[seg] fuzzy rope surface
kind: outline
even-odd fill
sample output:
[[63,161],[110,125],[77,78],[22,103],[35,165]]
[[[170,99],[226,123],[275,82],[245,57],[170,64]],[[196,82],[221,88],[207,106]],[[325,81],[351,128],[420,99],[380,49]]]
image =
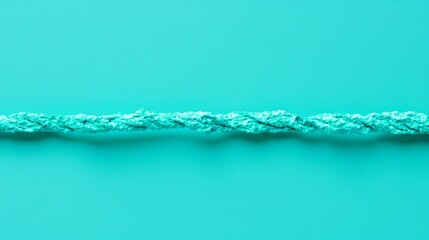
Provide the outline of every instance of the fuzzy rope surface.
[[189,129],[204,133],[238,131],[249,133],[264,133],[297,132],[304,133],[315,132],[331,134],[349,134],[353,133],[360,134],[380,133],[401,134],[429,134],[429,116],[423,113],[407,112],[394,112],[372,113],[367,115],[353,114],[321,114],[307,117],[303,117],[280,110],[276,111],[254,112],[233,112],[225,114],[213,114],[209,112],[188,112],[158,113],[142,110],[129,114],[116,114],[99,116],[82,114],[70,115],[48,115],[23,112],[6,116],[0,114],[0,133],[26,133],[49,132],[66,133],[70,132],[93,133],[116,131],[133,131],[179,129]]

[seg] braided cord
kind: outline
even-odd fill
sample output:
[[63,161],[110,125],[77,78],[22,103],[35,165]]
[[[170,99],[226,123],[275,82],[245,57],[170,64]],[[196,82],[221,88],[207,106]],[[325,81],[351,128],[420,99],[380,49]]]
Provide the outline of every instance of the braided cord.
[[213,114],[209,112],[188,112],[158,113],[142,110],[129,114],[116,114],[99,116],[82,114],[72,115],[48,115],[23,112],[6,116],[0,114],[0,133],[20,133],[53,132],[63,133],[72,132],[93,133],[115,131],[133,131],[179,129],[189,129],[204,133],[237,131],[249,133],[262,133],[299,132],[304,133],[315,132],[331,134],[349,134],[353,133],[360,134],[380,133],[401,134],[429,134],[429,119],[427,114],[411,112],[394,112],[372,113],[367,115],[353,114],[321,114],[307,117],[303,117],[280,110],[267,112],[233,112],[225,114]]

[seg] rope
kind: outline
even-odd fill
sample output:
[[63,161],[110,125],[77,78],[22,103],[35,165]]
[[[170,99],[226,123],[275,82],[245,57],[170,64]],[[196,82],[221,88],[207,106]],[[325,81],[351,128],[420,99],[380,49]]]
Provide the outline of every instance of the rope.
[[209,112],[188,112],[158,113],[142,110],[129,114],[116,114],[99,116],[82,114],[72,115],[48,115],[23,112],[14,114],[8,116],[0,115],[0,133],[28,133],[47,132],[66,133],[70,132],[93,133],[116,131],[134,131],[180,129],[189,129],[204,133],[238,131],[249,133],[265,133],[296,132],[305,133],[316,132],[330,134],[349,134],[353,133],[360,134],[380,133],[401,134],[429,134],[429,119],[427,114],[411,112],[394,112],[372,113],[367,115],[353,114],[321,114],[307,117],[303,117],[280,110],[267,112],[233,112],[225,114],[213,114]]

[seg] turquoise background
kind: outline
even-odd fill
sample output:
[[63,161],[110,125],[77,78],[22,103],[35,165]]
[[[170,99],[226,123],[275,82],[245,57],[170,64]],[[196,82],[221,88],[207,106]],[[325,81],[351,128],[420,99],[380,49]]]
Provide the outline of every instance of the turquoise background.
[[[411,110],[429,113],[428,93],[429,81],[429,2],[392,0],[336,1],[248,1],[230,0],[208,1],[38,1],[0,1],[0,51],[1,115],[24,111],[52,114],[88,113],[92,114],[127,113],[142,108],[154,111],[177,111],[200,110],[222,113],[232,111],[258,111],[282,109],[306,116],[323,112],[362,113]],[[329,136],[282,134],[247,135],[238,133],[205,135],[184,131],[120,133],[93,135],[57,135],[53,134],[19,135],[0,135],[0,239],[429,239],[429,136]]]

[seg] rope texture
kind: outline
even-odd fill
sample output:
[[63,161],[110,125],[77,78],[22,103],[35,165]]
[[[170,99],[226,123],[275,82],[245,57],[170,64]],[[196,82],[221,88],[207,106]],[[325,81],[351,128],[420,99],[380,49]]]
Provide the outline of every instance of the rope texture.
[[93,133],[116,131],[133,131],[179,129],[189,129],[204,133],[238,131],[249,133],[262,133],[299,132],[304,133],[315,132],[331,134],[362,134],[379,133],[402,134],[429,134],[429,119],[427,114],[411,112],[394,112],[372,113],[367,115],[353,114],[321,114],[308,117],[303,117],[280,110],[267,112],[233,112],[225,114],[213,114],[209,112],[188,112],[158,113],[142,110],[129,114],[116,114],[99,116],[82,114],[72,115],[47,115],[23,112],[6,116],[0,114],[0,133],[25,133],[48,132],[66,133],[70,132]]

